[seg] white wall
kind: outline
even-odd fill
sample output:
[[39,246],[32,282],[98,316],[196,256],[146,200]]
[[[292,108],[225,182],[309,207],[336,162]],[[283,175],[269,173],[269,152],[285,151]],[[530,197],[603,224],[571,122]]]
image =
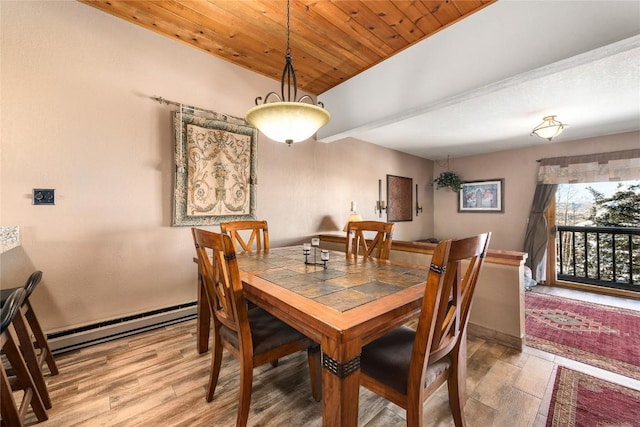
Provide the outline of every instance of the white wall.
[[[504,213],[457,213],[458,194],[442,189],[434,191],[434,214],[435,236],[441,239],[462,237],[486,231],[493,231],[490,247],[494,249],[522,251],[527,223],[536,183],[538,168],[537,159],[574,155],[616,151],[640,147],[640,131],[622,134],[613,135],[561,143],[550,143],[542,142],[538,145],[529,148],[454,159],[450,163],[450,169],[460,174],[463,179],[468,181],[500,178],[504,178]],[[436,166],[434,170],[435,177],[447,168]]]
[[[240,117],[253,105],[254,98],[277,88],[278,83],[143,29],[78,2],[29,1],[23,2],[0,1],[1,49],[1,107],[0,218],[3,225],[20,225],[23,244],[0,257],[1,287],[21,286],[32,270],[43,269],[45,278],[32,299],[45,329],[53,331],[194,301],[196,276],[190,230],[186,227],[171,228],[173,167],[173,134],[170,108],[150,100],[153,95]],[[426,186],[433,174],[433,162],[357,141],[326,145],[312,140],[289,147],[260,137],[258,145],[258,186],[257,217],[269,220],[271,241],[274,246],[299,242],[312,234],[341,230],[353,199],[365,219],[378,219],[373,210],[378,190],[377,182],[388,174],[410,177],[420,185],[426,211],[411,222],[396,223],[395,238],[409,240],[433,236],[432,188]],[[32,206],[32,188],[56,188],[56,206]]]

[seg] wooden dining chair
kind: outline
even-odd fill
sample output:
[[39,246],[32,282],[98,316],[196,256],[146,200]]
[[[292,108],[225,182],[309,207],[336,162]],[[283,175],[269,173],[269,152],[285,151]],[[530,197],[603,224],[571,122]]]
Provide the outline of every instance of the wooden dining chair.
[[447,240],[438,244],[432,257],[421,310],[416,331],[404,325],[363,347],[361,358],[361,384],[388,400],[405,409],[408,427],[423,426],[423,402],[446,381],[448,385],[449,403],[455,425],[459,427],[466,425],[463,409],[466,398],[466,328],[478,277],[483,265],[491,233],[486,233],[473,237],[453,241]]
[[[364,258],[371,257],[388,260],[390,254],[392,239],[392,233],[394,224],[380,221],[352,221],[347,224],[347,233],[346,252],[347,256],[357,256],[361,254]],[[367,239],[365,233],[376,233],[372,239]]]
[[[206,398],[209,402],[213,400],[221,365],[223,347],[240,361],[240,393],[236,426],[245,426],[248,420],[254,368],[290,354],[307,349],[312,396],[318,402],[321,397],[321,389],[320,352],[319,345],[259,307],[248,308],[243,292],[234,246],[229,235],[216,233],[200,229],[192,228],[192,232],[208,301],[212,311],[213,322],[212,359]],[[212,260],[208,257],[212,252]]]
[[[27,410],[31,407],[38,421],[44,421],[48,419],[45,407],[40,394],[21,351],[21,344],[16,331],[14,321],[21,315],[20,310],[26,296],[26,291],[22,288],[18,288],[8,297],[2,307],[0,314],[0,348],[7,360],[9,366],[5,366],[5,363],[0,363],[1,378],[0,387],[0,412],[3,426],[23,426]],[[13,392],[18,390],[24,391],[18,402]],[[10,381],[7,369],[10,365],[14,381]]]
[[[233,245],[237,252],[241,253],[253,251],[261,252],[269,250],[269,240],[268,225],[267,221],[261,220],[253,221],[250,220],[246,221],[241,221],[221,222],[220,227],[223,234],[228,234],[231,238]],[[208,344],[210,328],[210,311],[207,305],[202,278],[202,275],[199,269],[198,274],[197,309],[197,345],[198,353],[205,353],[208,349]],[[273,360],[273,366],[277,365],[277,360]]]
[[228,234],[231,238],[234,247],[238,253],[257,251],[269,251],[269,242],[268,223],[264,220],[248,220],[244,221],[221,222],[220,227],[223,234]]

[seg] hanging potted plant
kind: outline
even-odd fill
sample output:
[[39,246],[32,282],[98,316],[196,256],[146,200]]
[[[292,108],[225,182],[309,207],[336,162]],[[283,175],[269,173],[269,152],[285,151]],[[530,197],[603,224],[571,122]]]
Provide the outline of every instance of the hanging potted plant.
[[445,171],[440,174],[433,182],[437,185],[436,189],[448,188],[455,192],[459,192],[462,188],[463,182],[461,178],[455,172],[449,171]]

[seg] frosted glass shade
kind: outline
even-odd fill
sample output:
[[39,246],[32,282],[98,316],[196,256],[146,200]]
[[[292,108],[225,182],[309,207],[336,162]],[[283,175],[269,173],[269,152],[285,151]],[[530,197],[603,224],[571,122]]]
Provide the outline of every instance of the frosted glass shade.
[[547,116],[543,118],[543,122],[537,126],[533,129],[532,133],[542,138],[546,139],[550,141],[555,137],[562,133],[563,130],[566,125],[554,119],[557,116]]
[[324,126],[330,120],[330,113],[326,110],[320,107],[310,104],[302,102],[272,102],[256,106],[248,110],[245,117],[246,121],[257,128],[270,139],[280,142],[285,142],[289,144],[306,140],[316,133],[320,127]]

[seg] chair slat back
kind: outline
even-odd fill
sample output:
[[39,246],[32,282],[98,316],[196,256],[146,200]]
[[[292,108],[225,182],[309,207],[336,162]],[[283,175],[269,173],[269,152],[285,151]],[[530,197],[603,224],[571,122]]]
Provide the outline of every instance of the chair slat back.
[[477,280],[482,268],[490,240],[491,233],[485,233],[472,237],[453,241],[447,240],[439,243],[434,251],[427,279],[422,309],[417,328],[410,369],[410,378],[423,378],[430,360],[438,360],[450,352],[464,337]]
[[9,296],[2,306],[0,313],[0,333],[4,333],[4,332],[9,326],[15,317],[27,296],[27,292],[22,288],[16,288]]
[[[0,367],[0,392],[2,425],[15,426],[23,426],[25,418],[30,405],[38,421],[44,421],[49,419],[39,390],[34,382],[29,366],[23,356],[28,348],[19,336],[14,321],[22,318],[21,308],[27,296],[27,291],[23,288],[17,288],[7,298],[0,311],[0,349],[9,364],[5,367],[4,359]],[[13,390],[23,390],[22,396],[18,400],[14,400]],[[9,365],[15,377],[10,382],[7,372]],[[31,365],[35,370],[40,368],[37,366]],[[46,392],[46,386],[43,381],[44,388]]]
[[[388,260],[389,258],[392,240],[392,231],[395,224],[378,221],[353,221],[348,223],[347,228],[347,235],[346,252],[347,256],[352,256],[357,257],[360,253],[365,258],[371,257]],[[364,235],[372,232],[376,235],[371,239],[367,240]]]
[[[248,334],[250,340],[247,309],[242,290],[242,283],[240,278],[235,249],[231,241],[230,236],[196,228],[192,228],[192,232],[207,298],[213,313],[214,320],[244,336]],[[208,257],[211,252],[213,257]]]
[[241,253],[253,251],[255,246],[255,251],[269,251],[269,244],[268,223],[264,220],[258,220],[256,221],[242,221],[224,222],[220,223],[220,227],[223,234],[228,234],[231,238],[234,248]]

